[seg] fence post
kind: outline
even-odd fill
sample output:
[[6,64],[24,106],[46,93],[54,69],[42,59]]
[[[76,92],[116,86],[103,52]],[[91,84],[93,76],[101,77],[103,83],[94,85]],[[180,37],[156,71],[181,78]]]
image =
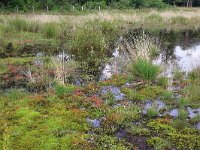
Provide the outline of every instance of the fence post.
[[84,8],[82,5],[82,10],[83,12]]
[[47,4],[47,6],[47,12],[49,9]]
[[32,12],[34,13],[35,12],[34,7],[33,5],[32,7]]
[[73,5],[73,7],[73,12],[75,9]]
[[16,4],[16,8],[17,14],[19,11],[18,4],[17,6]]
[[101,6],[99,6],[99,11],[101,11]]

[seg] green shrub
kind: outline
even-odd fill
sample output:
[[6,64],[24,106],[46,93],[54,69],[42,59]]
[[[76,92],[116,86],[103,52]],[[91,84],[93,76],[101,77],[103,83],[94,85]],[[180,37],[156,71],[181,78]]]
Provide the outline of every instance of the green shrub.
[[140,59],[138,59],[133,63],[132,68],[133,75],[139,79],[144,80],[149,82],[155,80],[157,77],[160,69],[159,66],[155,65],[149,61],[144,59],[138,58]]

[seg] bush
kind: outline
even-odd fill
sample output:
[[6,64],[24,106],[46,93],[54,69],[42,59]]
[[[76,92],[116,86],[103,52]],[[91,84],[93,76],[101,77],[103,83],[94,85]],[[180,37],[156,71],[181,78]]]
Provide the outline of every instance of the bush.
[[133,73],[135,77],[139,78],[137,79],[145,80],[149,82],[155,80],[157,77],[160,69],[159,66],[155,65],[151,62],[147,60],[139,58],[140,59],[138,59],[133,63],[132,68]]

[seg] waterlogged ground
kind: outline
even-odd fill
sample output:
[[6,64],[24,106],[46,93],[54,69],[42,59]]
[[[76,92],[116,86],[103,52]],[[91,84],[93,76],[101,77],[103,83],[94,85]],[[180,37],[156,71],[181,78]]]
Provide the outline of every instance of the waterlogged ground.
[[[87,56],[82,62],[77,62],[83,59],[78,51],[69,52],[62,48],[63,44],[50,55],[47,50],[40,52],[34,50],[39,48],[29,47],[32,51],[19,57],[17,50],[15,56],[11,56],[0,59],[0,77],[1,81],[0,86],[1,91],[0,96],[0,115],[2,119],[0,121],[0,149],[53,149],[111,149],[115,150],[130,149],[148,150],[155,149],[185,149],[198,150],[200,146],[200,94],[198,61],[200,53],[199,45],[200,41],[198,31],[186,30],[177,32],[173,31],[156,31],[132,30],[126,34],[118,38],[112,45],[112,50],[105,53],[80,53]],[[128,57],[127,52],[134,42],[132,37],[142,33],[155,37],[161,51],[157,54],[153,62],[162,66],[162,73],[151,81],[144,80],[126,72],[127,64],[131,59]],[[87,63],[83,62],[86,58]]]
[[179,94],[167,91],[164,86],[155,84],[147,85],[135,82],[128,84],[127,78],[120,76],[115,76],[111,79],[106,81],[95,83],[91,83],[84,86],[75,86],[71,85],[61,86],[57,86],[53,89],[41,94],[29,94],[21,90],[13,90],[1,95],[1,137],[0,144],[1,148],[12,149],[96,149],[139,149],[143,150],[147,149],[183,149],[187,147],[189,149],[199,149],[200,132],[199,128],[200,120],[200,113],[199,102],[194,105],[191,101],[184,99],[180,91],[175,91]]

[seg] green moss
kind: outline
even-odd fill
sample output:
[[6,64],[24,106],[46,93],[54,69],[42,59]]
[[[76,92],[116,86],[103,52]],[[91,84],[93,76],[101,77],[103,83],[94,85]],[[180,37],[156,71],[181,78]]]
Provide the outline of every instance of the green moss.
[[145,128],[138,126],[132,125],[126,130],[129,132],[134,135],[143,136],[150,136],[151,135],[150,131],[146,128]]
[[148,86],[144,88],[139,91],[140,95],[144,95],[143,96],[149,99],[153,99],[156,98],[162,94],[164,90],[162,87],[156,86]]
[[200,146],[200,136],[198,135],[194,135],[182,134],[178,134],[168,133],[167,139],[171,141],[172,145],[176,147],[179,150],[185,149],[186,148],[190,150],[198,150]]
[[149,126],[152,130],[152,132],[164,134],[171,133],[176,133],[176,129],[171,126],[167,124],[161,123],[161,122],[157,120],[153,120],[147,123],[148,128]]
[[139,90],[135,90],[127,88],[123,88],[122,91],[122,92],[126,94],[126,98],[129,100],[142,100],[153,99],[158,98],[163,92],[165,90],[161,87],[157,86],[145,86],[145,87]]
[[111,79],[104,81],[98,83],[98,85],[103,86],[120,86],[126,84],[128,81],[128,77],[125,75],[113,75]]

